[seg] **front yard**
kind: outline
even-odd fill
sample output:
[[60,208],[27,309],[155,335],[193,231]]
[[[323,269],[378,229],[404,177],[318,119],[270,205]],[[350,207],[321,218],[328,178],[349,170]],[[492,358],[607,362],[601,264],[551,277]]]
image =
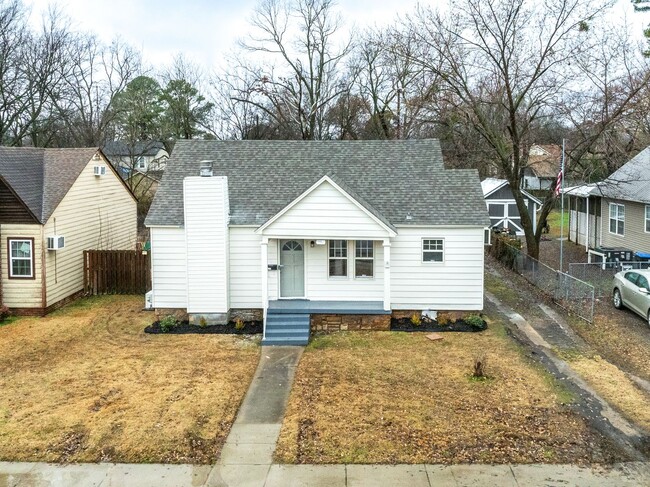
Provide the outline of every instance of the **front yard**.
[[45,318],[17,318],[0,328],[0,460],[86,462],[127,462],[212,463],[216,460],[258,363],[259,347],[252,339],[222,335],[144,335],[143,328],[153,320],[153,313],[141,311],[143,298],[114,296],[84,299]]
[[[554,379],[533,363],[506,333],[502,323],[493,322],[487,331],[480,333],[445,333],[443,341],[431,342],[422,333],[356,332],[317,337],[308,346],[300,362],[276,452],[277,462],[299,463],[532,463],[610,462],[621,459],[616,450],[566,405],[573,399]],[[486,357],[488,379],[478,380],[471,377],[475,358]]]

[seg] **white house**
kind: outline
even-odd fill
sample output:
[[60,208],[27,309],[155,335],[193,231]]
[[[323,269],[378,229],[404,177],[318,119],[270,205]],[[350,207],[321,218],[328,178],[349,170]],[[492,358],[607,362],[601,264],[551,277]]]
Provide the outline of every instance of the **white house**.
[[153,306],[161,312],[184,309],[192,322],[220,323],[242,313],[265,316],[265,343],[304,343],[312,329],[388,329],[391,313],[430,310],[481,310],[483,306],[484,231],[490,224],[476,170],[445,170],[438,140],[376,141],[178,141],[146,220],[151,231]]

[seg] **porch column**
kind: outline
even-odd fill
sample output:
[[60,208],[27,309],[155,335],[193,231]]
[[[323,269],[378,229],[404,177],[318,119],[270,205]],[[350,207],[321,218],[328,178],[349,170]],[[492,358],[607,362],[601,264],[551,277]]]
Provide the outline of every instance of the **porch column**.
[[264,337],[265,335],[266,321],[266,317],[268,305],[268,237],[262,237],[261,246],[260,245],[261,253],[261,264],[262,300]]
[[384,268],[384,311],[390,311],[391,307],[391,286],[390,263],[390,250],[391,246],[390,239],[384,239],[383,242]]

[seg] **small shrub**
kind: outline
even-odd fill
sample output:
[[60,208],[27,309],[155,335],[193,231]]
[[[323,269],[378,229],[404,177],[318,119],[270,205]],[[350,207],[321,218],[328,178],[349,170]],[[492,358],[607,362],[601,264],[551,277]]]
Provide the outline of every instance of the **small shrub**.
[[237,317],[234,321],[234,328],[238,331],[240,331],[244,329],[246,325],[245,324],[245,323],[241,317]]
[[6,306],[0,306],[0,323],[4,321],[8,318],[9,318],[11,314],[8,307]]
[[421,325],[421,315],[417,313],[413,313],[411,317],[410,318],[411,324],[417,327]]
[[465,323],[470,326],[476,329],[482,330],[485,329],[485,322],[481,316],[477,314],[471,314],[464,318]]
[[472,378],[477,379],[487,379],[488,377],[486,372],[487,364],[487,359],[485,355],[482,355],[474,358]]
[[451,314],[447,313],[439,313],[437,317],[437,322],[439,326],[446,326],[455,322],[455,320]]
[[202,316],[199,321],[199,326],[203,328],[205,328],[207,326],[207,322],[206,318]]
[[167,316],[166,316],[160,320],[160,326],[162,333],[166,333],[170,331],[178,326],[178,323],[174,316],[170,315],[169,315]]

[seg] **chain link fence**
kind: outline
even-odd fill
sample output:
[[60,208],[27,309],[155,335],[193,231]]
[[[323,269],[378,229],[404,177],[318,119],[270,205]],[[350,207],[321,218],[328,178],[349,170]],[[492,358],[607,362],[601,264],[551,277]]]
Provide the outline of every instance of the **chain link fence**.
[[634,261],[630,262],[584,263],[570,263],[568,273],[572,276],[583,281],[590,283],[594,286],[596,298],[607,298],[611,296],[613,279],[614,275],[623,270],[644,269],[648,269],[648,262],[643,262]]
[[596,293],[593,285],[568,274],[552,268],[529,256],[520,249],[508,243],[506,238],[493,236],[492,246],[488,247],[488,252],[508,268],[524,277],[529,282],[553,299],[555,303],[570,312],[589,322],[593,322]]

